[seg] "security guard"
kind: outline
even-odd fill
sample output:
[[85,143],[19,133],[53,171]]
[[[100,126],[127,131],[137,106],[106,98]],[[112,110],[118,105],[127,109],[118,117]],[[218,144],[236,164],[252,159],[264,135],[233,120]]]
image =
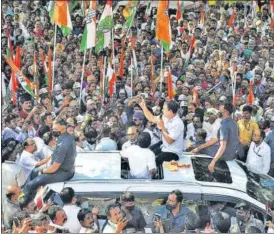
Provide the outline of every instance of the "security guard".
[[67,133],[66,128],[67,122],[61,119],[62,120],[56,120],[53,124],[53,133],[52,131],[53,136],[57,138],[56,146],[53,152],[52,157],[51,165],[43,169],[39,172],[37,177],[36,177],[26,184],[24,191],[25,195],[34,195],[31,193],[35,193],[37,188],[44,185],[57,182],[63,182],[68,180],[72,178],[74,174],[74,168],[76,153],[76,146],[75,141],[73,136]]
[[233,220],[231,220],[231,224],[230,233],[246,233],[246,232],[249,228],[250,227],[255,227],[261,231],[263,234],[264,232],[264,224],[259,220],[255,218],[254,217],[251,213],[251,211],[250,207],[246,202],[242,201],[243,202],[239,202],[235,207],[236,211],[236,222]]

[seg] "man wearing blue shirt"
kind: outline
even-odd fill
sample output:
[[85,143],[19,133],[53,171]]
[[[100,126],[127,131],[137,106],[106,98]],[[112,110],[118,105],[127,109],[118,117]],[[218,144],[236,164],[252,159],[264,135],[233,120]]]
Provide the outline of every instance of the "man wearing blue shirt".
[[[156,219],[160,219],[163,225],[164,232],[167,233],[179,233],[183,231],[184,231],[186,222],[186,216],[192,213],[191,211],[182,204],[183,196],[180,190],[173,190],[169,195],[167,200],[166,205],[160,206],[157,210],[155,214]],[[160,230],[156,227],[156,231],[158,234]]]

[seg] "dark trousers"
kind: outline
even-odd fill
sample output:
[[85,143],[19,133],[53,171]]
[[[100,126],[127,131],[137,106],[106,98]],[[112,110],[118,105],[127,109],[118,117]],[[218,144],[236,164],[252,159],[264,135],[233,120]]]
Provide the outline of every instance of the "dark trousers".
[[26,197],[27,196],[31,196],[36,194],[36,191],[38,187],[53,183],[58,182],[63,182],[68,180],[72,178],[74,174],[74,170],[73,170],[69,172],[62,170],[59,169],[58,171],[52,174],[44,174],[37,176],[30,181],[25,185],[23,190]]
[[274,178],[274,168],[270,168],[269,173],[268,171],[268,175],[269,175]]
[[159,142],[155,144],[150,146],[149,149],[152,150],[155,155],[157,155],[161,153],[161,146],[163,142],[161,141],[159,141]]
[[177,161],[179,158],[177,154],[169,152],[162,152],[156,156],[156,166],[158,167],[160,164],[161,166],[164,161],[168,161],[168,162],[173,160]]

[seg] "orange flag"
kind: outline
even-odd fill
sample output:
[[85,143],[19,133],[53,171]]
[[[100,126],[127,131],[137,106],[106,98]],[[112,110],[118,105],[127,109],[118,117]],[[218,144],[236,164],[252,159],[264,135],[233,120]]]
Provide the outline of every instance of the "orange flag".
[[238,100],[238,95],[235,95],[233,99],[233,104],[232,102],[233,106],[235,106]]
[[271,11],[271,22],[270,26],[273,30],[274,28],[274,1],[272,0],[270,1],[271,7],[270,5]]
[[122,79],[124,73],[123,69],[124,63],[125,52],[124,50],[125,42],[124,40],[122,41],[121,50],[120,65],[119,71],[119,75]]
[[54,11],[53,16],[54,24],[61,26],[69,27],[71,23],[69,12],[68,3],[68,1],[61,0],[57,0],[55,3]]
[[161,41],[161,43],[166,52],[170,50],[171,38],[171,34],[170,21],[168,13],[169,5],[169,1],[167,0],[161,0],[163,1],[159,1],[158,6],[157,13],[156,32],[156,40],[157,40]]
[[33,58],[33,74],[35,83],[36,99],[37,101],[39,98],[39,80],[37,76],[38,69],[37,68],[37,62],[36,55],[36,51],[34,51]]
[[253,94],[253,81],[250,81],[250,85],[249,92],[247,100],[247,104],[252,104],[255,100],[255,98]]
[[172,80],[172,76],[171,72],[168,72],[168,94],[169,100],[173,100],[173,87]]
[[194,102],[197,106],[199,102],[198,93],[198,89],[195,87],[193,90],[193,104]]
[[230,27],[234,27],[233,26],[235,20],[235,16],[236,18],[235,13],[233,9],[232,16],[231,14],[230,18],[228,22],[228,26]]
[[196,39],[194,35],[193,35],[191,40],[190,47],[189,52],[190,50],[190,55],[191,55],[195,46]]
[[50,91],[52,91],[53,86],[52,81],[52,51],[50,47],[48,54],[48,86]]
[[201,24],[203,24],[204,26],[205,20],[204,10],[202,7],[200,11]]
[[176,18],[178,21],[182,19],[182,13],[180,7],[180,2],[181,1],[177,0],[177,7]]
[[[15,65],[20,69],[21,69],[21,48],[19,45],[16,49],[15,61]],[[16,91],[19,87],[19,83],[17,78],[15,76],[15,79]]]

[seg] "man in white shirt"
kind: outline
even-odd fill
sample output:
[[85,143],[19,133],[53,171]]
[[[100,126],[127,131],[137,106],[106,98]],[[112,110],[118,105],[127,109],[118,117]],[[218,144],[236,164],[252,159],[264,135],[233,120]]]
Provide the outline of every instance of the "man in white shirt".
[[32,172],[35,168],[36,168],[46,164],[51,158],[51,156],[49,156],[40,161],[37,161],[35,158],[33,153],[37,150],[36,144],[34,140],[30,138],[27,138],[22,144],[22,145],[24,149],[22,153],[17,160],[17,164],[23,168],[25,175],[28,180],[32,178],[30,176]]
[[11,153],[8,159],[3,162],[5,163],[2,163],[2,175],[4,175],[4,179],[2,181],[2,197],[5,197],[3,193],[7,190],[6,189],[9,185],[12,186],[22,187],[25,183],[26,181],[26,177],[24,172],[22,168],[15,163],[16,159],[16,155],[15,153]]
[[157,124],[158,128],[161,130],[163,143],[161,150],[162,151],[156,158],[156,164],[157,166],[161,165],[164,161],[178,160],[183,151],[184,143],[184,123],[177,114],[178,108],[179,110],[179,105],[174,101],[165,102],[163,109],[163,118],[155,116],[150,112],[146,106],[145,100],[143,98],[139,105],[143,110],[145,117],[150,121]]
[[149,149],[148,148],[151,142],[150,134],[146,132],[142,132],[138,137],[137,141],[137,145],[132,145],[127,148],[126,149],[121,151],[121,156],[128,159],[130,168],[129,177],[129,178],[140,179],[140,178],[145,179],[150,179],[155,175],[156,171],[155,154]]
[[121,233],[127,223],[127,220],[122,218],[121,214],[121,210],[119,205],[117,204],[112,204],[107,207],[106,213],[108,220],[107,218],[107,222],[104,226],[102,232],[105,233]]
[[246,163],[250,170],[261,174],[266,174],[269,172],[271,159],[271,151],[270,147],[264,140],[265,136],[265,132],[262,130],[256,130],[253,134],[253,140],[250,145],[247,157],[247,159]]
[[66,187],[61,191],[60,196],[64,204],[63,209],[66,214],[67,218],[67,221],[63,226],[68,229],[70,233],[79,233],[80,229],[81,229],[81,225],[77,218],[78,212],[79,212],[81,208],[75,205],[77,200],[73,189],[69,187]]
[[92,210],[84,208],[79,211],[77,216],[78,220],[82,226],[79,232],[80,233],[98,233],[99,231],[99,225],[97,217],[99,211],[97,207],[94,207]]
[[128,141],[125,142],[122,146],[122,150],[124,150],[129,147],[129,146],[134,145],[136,144],[138,135],[138,130],[136,126],[133,126],[129,127],[127,131],[127,135]]

